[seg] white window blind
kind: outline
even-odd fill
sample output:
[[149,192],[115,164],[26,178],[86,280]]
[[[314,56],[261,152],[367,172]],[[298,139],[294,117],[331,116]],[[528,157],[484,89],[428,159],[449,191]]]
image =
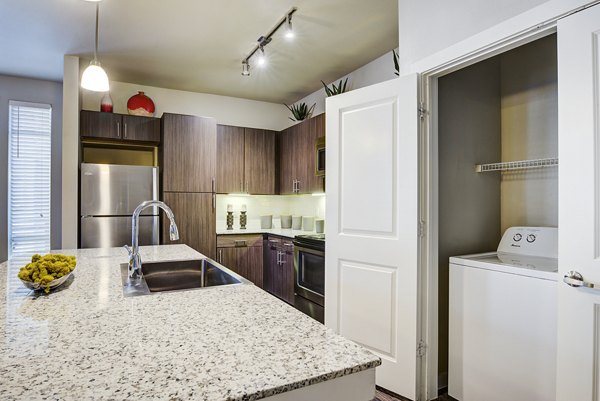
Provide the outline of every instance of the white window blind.
[[9,257],[17,257],[29,254],[46,252],[50,250],[51,163],[51,106],[46,104],[40,104],[10,101],[9,106],[8,218]]

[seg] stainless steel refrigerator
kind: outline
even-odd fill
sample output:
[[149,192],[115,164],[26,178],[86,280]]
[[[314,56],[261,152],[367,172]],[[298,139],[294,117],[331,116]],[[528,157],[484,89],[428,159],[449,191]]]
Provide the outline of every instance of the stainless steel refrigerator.
[[[81,222],[80,228],[82,248],[95,248],[118,247],[127,244],[131,244],[131,220],[134,209],[142,202],[148,200],[158,200],[158,167],[99,164],[81,163],[81,194],[80,198]],[[159,213],[158,208],[154,207],[145,210],[140,217],[139,224],[139,245],[159,245]]]

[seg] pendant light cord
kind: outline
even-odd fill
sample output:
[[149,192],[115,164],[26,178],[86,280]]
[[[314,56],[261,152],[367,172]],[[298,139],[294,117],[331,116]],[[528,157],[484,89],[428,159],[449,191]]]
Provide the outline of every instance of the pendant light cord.
[[96,5],[96,19],[95,42],[94,57],[94,61],[97,61],[98,42],[99,30],[99,2],[97,2]]

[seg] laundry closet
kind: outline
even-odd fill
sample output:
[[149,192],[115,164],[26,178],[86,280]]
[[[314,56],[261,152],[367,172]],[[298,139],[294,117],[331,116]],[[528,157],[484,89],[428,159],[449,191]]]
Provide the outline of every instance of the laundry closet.
[[[452,321],[463,315],[448,313],[452,297],[466,303],[465,309],[477,301],[467,300],[466,283],[455,284],[452,296],[449,259],[454,256],[496,252],[504,232],[511,227],[558,227],[558,103],[557,80],[557,37],[553,34],[437,78],[437,136],[438,270],[438,374],[440,388],[448,382],[448,376],[459,377],[465,384],[470,379],[465,377],[470,361],[461,359],[463,350],[449,349],[449,325],[456,324],[455,336],[465,336],[455,340],[454,347],[463,347],[462,342],[470,338],[463,333],[472,328]],[[518,334],[497,321],[502,315],[487,315],[481,308],[477,322],[486,321],[491,333],[502,331],[499,335],[508,338],[529,333],[525,328]],[[549,316],[545,325],[552,326],[556,305],[551,298],[538,300],[527,294],[521,300],[515,288],[515,301],[522,305],[539,302],[539,308],[553,308],[551,312],[534,309],[537,315]],[[493,293],[492,289],[480,288],[481,304],[490,303],[494,308],[505,301]],[[543,379],[531,376],[531,386],[546,386],[554,379],[551,364]],[[551,297],[556,284],[550,280],[542,280],[546,296]],[[463,401],[472,400],[472,392],[465,390]],[[551,337],[556,335],[556,326],[547,327]],[[499,384],[509,386],[517,384],[495,380]],[[451,396],[463,395],[462,387]],[[449,364],[449,356],[454,351],[454,362]],[[503,375],[502,371],[486,373]],[[556,247],[556,234],[551,245]],[[549,345],[556,337],[547,339]],[[509,281],[515,277],[504,275]],[[495,396],[484,398],[491,401]]]

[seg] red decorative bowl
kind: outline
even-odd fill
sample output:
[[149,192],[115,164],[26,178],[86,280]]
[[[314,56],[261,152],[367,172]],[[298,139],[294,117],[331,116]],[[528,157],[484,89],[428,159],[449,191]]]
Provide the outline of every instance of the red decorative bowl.
[[155,110],[155,106],[153,100],[140,91],[135,95],[128,100],[127,105],[128,113],[132,115],[153,117]]

